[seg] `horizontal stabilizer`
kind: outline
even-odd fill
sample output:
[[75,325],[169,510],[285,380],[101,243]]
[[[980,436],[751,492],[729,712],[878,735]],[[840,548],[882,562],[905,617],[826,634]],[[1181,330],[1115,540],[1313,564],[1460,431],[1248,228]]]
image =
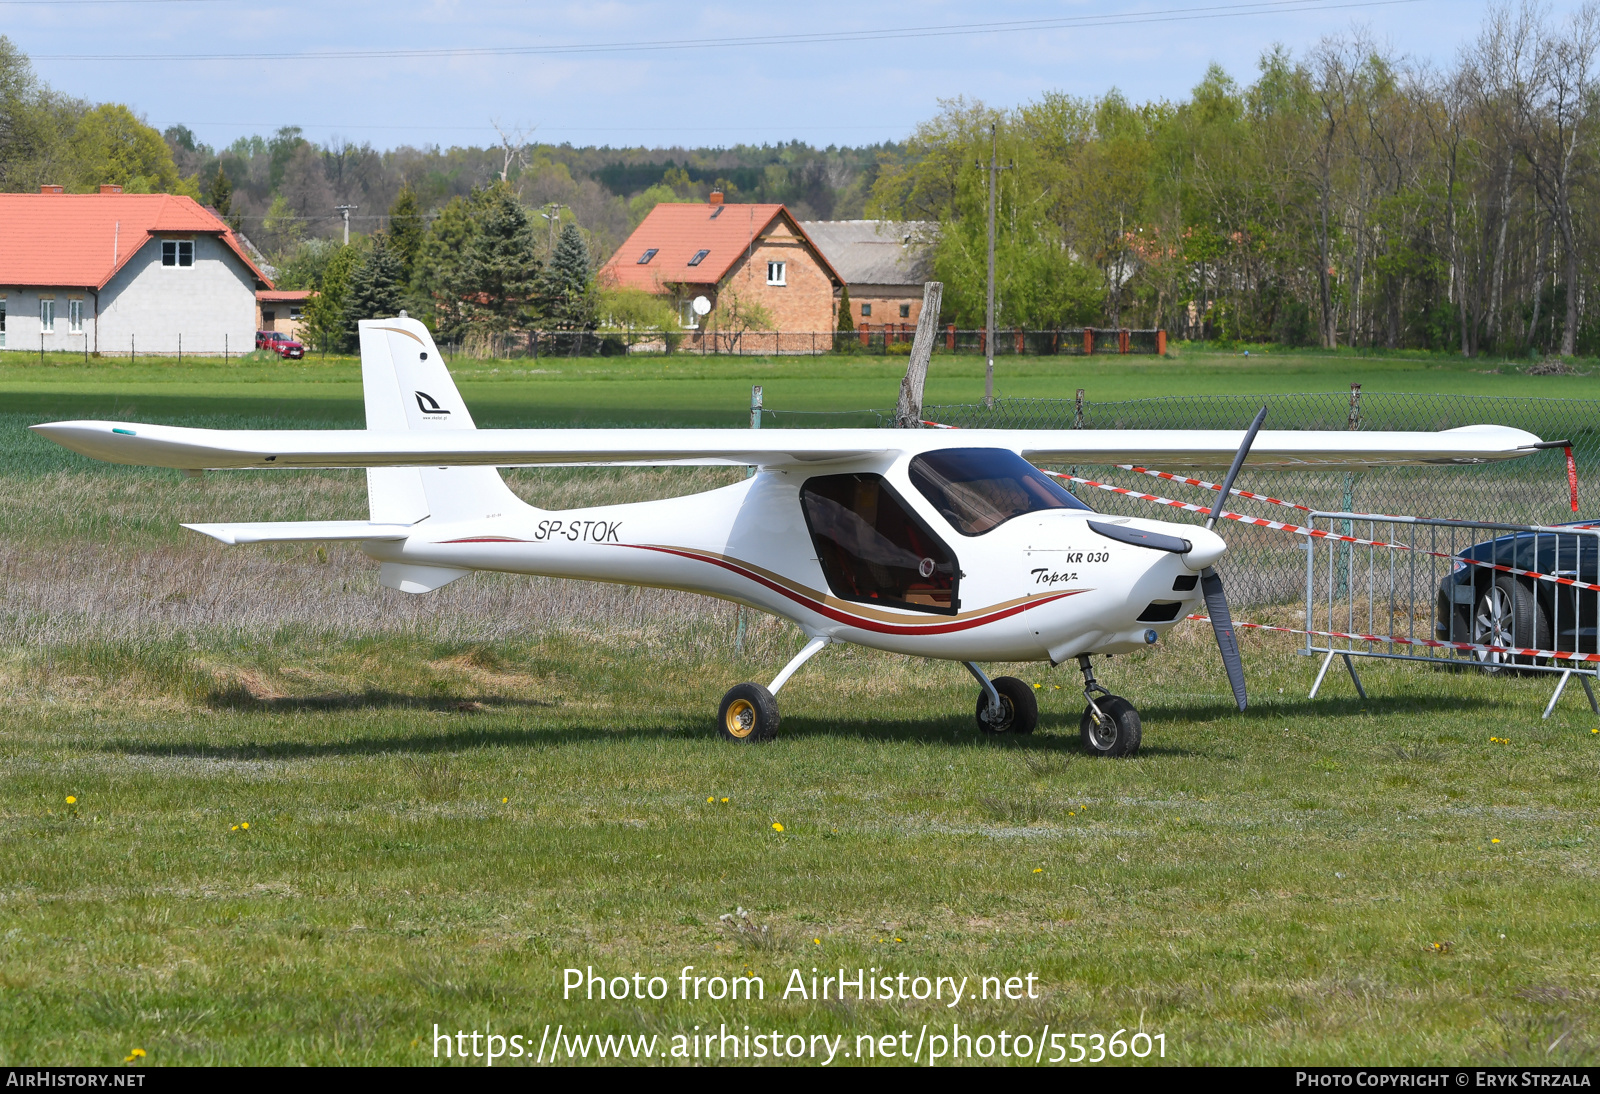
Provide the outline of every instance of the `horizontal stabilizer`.
[[213,524],[193,523],[182,526],[214,538],[228,545],[270,542],[328,541],[404,540],[411,534],[411,525],[385,524],[363,521],[309,521],[305,522],[276,522]]

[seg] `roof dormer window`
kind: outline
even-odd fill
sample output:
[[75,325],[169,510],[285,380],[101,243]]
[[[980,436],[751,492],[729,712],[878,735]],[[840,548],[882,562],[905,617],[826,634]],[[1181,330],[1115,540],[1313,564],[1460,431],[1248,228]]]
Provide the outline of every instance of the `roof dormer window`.
[[162,267],[192,267],[194,263],[194,244],[192,240],[162,240]]
[[648,248],[636,262],[641,265],[648,264],[658,252],[659,248]]
[[718,218],[726,207],[720,204],[715,206],[710,215],[709,219],[713,220]]
[[696,252],[686,265],[692,267],[697,267],[710,253],[709,249],[701,249]]

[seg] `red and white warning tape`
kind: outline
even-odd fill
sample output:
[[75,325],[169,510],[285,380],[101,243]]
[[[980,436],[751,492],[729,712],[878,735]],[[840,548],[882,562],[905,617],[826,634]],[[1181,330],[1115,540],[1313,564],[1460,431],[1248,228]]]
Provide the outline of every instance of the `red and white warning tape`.
[[[1129,464],[1117,466],[1121,469],[1157,478],[1216,491],[1221,489],[1221,485],[1203,480],[1181,476]],[[1294,509],[1309,513],[1316,511],[1309,507],[1237,488],[1230,488],[1229,493],[1234,496]]]
[[[1568,652],[1516,647],[1508,647],[1380,635],[1302,629],[1247,622],[1234,622],[1233,627],[1385,644],[1396,644],[1474,652],[1478,651],[1524,657],[1536,657],[1592,663],[1600,663],[1600,654]],[[1188,620],[1210,622],[1209,616],[1192,614],[1184,617]]]
[[[1453,562],[1591,591],[1600,592],[1600,584],[1583,582],[1570,578],[1425,549],[1406,544],[1372,540],[1224,511],[1221,518],[1249,525],[1350,544],[1406,551]],[[1048,475],[1117,494],[1198,513],[1210,514],[1210,508],[1067,474],[1045,471]],[[1162,475],[1175,481],[1187,481],[1174,476]],[[1297,509],[1313,511],[1294,504]]]

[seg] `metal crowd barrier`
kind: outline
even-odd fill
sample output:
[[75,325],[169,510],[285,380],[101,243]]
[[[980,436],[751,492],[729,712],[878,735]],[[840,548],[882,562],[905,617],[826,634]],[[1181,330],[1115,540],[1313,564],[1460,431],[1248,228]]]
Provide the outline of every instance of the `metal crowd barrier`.
[[1578,678],[1596,715],[1600,712],[1590,680],[1600,676],[1600,527],[1530,525],[1319,511],[1306,518],[1305,623],[1306,655],[1325,654],[1309,697],[1315,698],[1336,655],[1341,657],[1362,699],[1367,697],[1352,659],[1359,657],[1428,662],[1445,667],[1501,673],[1551,673],[1560,677],[1543,715],[1548,718],[1571,678]]

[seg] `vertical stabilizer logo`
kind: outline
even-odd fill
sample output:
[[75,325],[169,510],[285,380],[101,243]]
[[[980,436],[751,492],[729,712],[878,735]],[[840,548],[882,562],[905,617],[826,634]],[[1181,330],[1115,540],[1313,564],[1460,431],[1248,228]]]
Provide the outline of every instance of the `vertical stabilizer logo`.
[[419,408],[424,415],[434,415],[447,417],[450,411],[441,407],[438,401],[429,394],[415,390],[414,394]]

